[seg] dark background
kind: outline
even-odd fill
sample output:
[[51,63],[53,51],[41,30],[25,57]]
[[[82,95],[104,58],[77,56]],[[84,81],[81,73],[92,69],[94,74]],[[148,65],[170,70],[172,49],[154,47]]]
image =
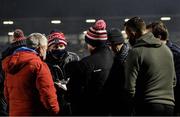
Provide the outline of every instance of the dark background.
[[[172,20],[167,22],[166,23],[171,33],[172,32],[180,32],[180,0],[0,0],[0,18],[1,22],[0,27],[0,35],[6,35],[9,31],[13,30],[18,27],[23,28],[27,34],[34,32],[38,32],[47,33],[53,28],[57,28],[63,31],[68,34],[75,34],[80,33],[85,30],[92,25],[85,22],[85,19],[90,18],[100,19],[102,18],[106,20],[108,25],[108,28],[113,27],[117,27],[121,28],[125,18],[130,18],[134,16],[139,16],[145,19],[148,24],[150,21],[159,20],[161,16],[168,16],[172,17]],[[14,25],[3,25],[2,22],[4,20],[14,20]],[[53,19],[59,19],[63,22],[58,25],[51,24],[50,21]]]

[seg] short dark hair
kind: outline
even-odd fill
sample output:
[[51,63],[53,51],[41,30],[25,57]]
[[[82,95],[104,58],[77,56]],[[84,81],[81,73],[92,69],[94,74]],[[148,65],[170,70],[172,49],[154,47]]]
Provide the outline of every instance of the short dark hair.
[[147,24],[147,29],[151,29],[154,36],[157,38],[158,38],[160,34],[161,37],[161,40],[167,40],[169,35],[168,29],[167,28],[165,24],[161,21],[157,21],[152,23],[148,25]]
[[146,31],[146,25],[144,21],[144,20],[139,17],[134,17],[132,18],[126,22],[125,22],[124,26],[125,26],[132,29],[133,31],[142,33],[145,29]]

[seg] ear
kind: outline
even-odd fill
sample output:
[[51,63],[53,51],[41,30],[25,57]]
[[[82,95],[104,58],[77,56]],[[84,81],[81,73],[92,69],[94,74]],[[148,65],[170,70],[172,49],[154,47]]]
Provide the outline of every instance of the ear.
[[136,34],[136,32],[132,31],[129,33],[133,36],[137,35]]
[[87,44],[87,48],[89,52],[91,52],[96,48],[94,47],[89,44]]
[[38,52],[40,57],[44,56],[43,55],[43,51],[42,47],[38,47],[40,48],[37,48],[37,52]]
[[161,41],[162,36],[160,35],[158,35],[158,37]]
[[39,52],[42,53],[43,52],[43,48],[41,47],[39,47]]
[[42,56],[43,56],[46,51],[47,51],[47,47],[43,46],[42,46],[38,48],[39,52],[39,55]]
[[136,31],[135,33],[131,28],[126,27],[125,30],[126,28],[126,32],[127,36],[135,36],[136,35]]
[[116,50],[119,51],[120,51],[123,45],[124,44],[117,44],[116,46]]
[[39,48],[39,55],[43,61],[44,59],[45,61],[46,57],[47,46],[42,46],[40,47]]
[[94,47],[89,44],[87,44],[87,47],[92,50],[96,49],[94,48],[96,47]]

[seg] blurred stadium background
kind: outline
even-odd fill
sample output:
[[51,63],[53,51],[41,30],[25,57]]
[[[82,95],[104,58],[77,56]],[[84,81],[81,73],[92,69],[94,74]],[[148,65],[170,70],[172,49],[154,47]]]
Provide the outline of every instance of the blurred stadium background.
[[170,39],[174,41],[180,45],[180,0],[0,0],[0,53],[6,48],[7,44],[11,42],[13,31],[17,28],[21,28],[24,32],[26,36],[34,32],[39,32],[48,35],[52,29],[58,29],[63,32],[66,36],[69,44],[68,48],[72,51],[77,52],[81,57],[88,55],[84,45],[84,33],[92,24],[95,20],[100,19],[104,19],[107,23],[107,29],[114,27],[119,27],[123,32],[123,25],[126,20],[134,16],[139,16],[143,18],[147,23],[158,20],[163,20],[167,26],[169,30],[170,34]]

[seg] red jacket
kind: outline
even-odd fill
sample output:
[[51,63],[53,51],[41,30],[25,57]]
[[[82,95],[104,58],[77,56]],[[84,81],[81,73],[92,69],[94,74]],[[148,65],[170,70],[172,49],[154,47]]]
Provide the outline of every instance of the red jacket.
[[54,86],[54,85],[51,74],[48,67],[36,54],[36,53],[28,51],[19,51],[21,52],[17,52],[11,56],[10,56],[3,60],[2,66],[5,73],[4,92],[7,102],[9,105],[9,112],[10,116],[20,116],[42,115],[46,115],[47,113],[56,114],[59,112],[59,107],[57,99],[56,90]]

